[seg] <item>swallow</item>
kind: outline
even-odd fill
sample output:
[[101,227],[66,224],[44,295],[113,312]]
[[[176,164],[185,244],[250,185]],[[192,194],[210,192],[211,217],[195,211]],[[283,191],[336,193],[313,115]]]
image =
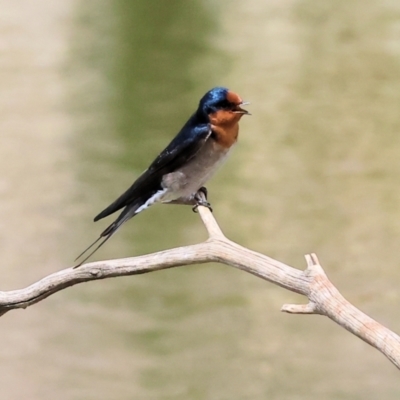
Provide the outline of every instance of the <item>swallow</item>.
[[209,91],[201,98],[196,112],[192,115],[169,145],[162,151],[150,165],[123,194],[94,218],[95,222],[112,214],[122,209],[122,211],[115,221],[100,234],[99,238],[80,254],[75,261],[79,259],[100,241],[98,246],[74,268],[79,267],[113,236],[120,227],[127,221],[156,203],[189,204],[194,204],[194,212],[199,205],[211,208],[207,200],[207,191],[203,186],[212,176],[226,158],[237,141],[239,130],[239,122],[243,115],[251,115],[248,111],[240,107],[246,104],[238,94],[223,87],[215,87]]

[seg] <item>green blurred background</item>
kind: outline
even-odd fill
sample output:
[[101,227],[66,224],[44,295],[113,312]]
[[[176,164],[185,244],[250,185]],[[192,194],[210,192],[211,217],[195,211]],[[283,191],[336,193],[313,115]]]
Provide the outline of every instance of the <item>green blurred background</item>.
[[[399,304],[400,296],[400,2],[392,0],[271,0],[187,1],[123,0],[0,1],[0,161],[1,291],[24,287],[46,275],[71,265],[75,256],[109,224],[111,219],[94,224],[91,219],[132,183],[179,130],[206,91],[217,84],[227,86],[251,102],[252,117],[242,118],[239,144],[224,167],[208,186],[216,217],[229,239],[304,270],[304,253],[316,252],[332,281],[351,302],[393,330],[400,332]],[[221,265],[203,265],[80,285],[59,293],[23,312],[14,310],[0,319],[0,398],[40,400],[173,399],[398,399],[400,395],[399,372],[381,354],[323,317],[280,314],[281,304],[306,300],[240,271]],[[126,257],[202,241],[207,237],[201,222],[188,206],[156,206],[129,222],[93,259]]]

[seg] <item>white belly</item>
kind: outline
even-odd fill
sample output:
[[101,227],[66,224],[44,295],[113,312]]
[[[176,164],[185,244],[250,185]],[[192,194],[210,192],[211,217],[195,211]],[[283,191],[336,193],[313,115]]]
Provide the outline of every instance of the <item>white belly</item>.
[[161,201],[166,202],[189,196],[195,193],[213,176],[216,171],[226,159],[232,147],[227,149],[220,146],[212,140],[209,140],[201,149],[187,164],[175,171],[165,176],[163,180],[163,186],[166,190],[166,191]]

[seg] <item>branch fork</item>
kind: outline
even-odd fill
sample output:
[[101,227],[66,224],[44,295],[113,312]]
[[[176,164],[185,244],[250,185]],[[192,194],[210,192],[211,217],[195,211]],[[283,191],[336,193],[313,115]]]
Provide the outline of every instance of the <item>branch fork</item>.
[[[323,282],[322,286],[326,286],[329,282],[328,278],[319,262],[318,258],[315,253],[311,254],[306,254],[305,257],[307,265],[307,269],[304,271],[304,275],[310,280],[310,289],[313,285],[313,290],[311,290],[311,293],[316,290],[319,290],[315,287],[318,280],[320,284]],[[318,307],[318,304],[310,300],[307,304],[285,304],[281,307],[281,311],[284,312],[294,314],[321,314]]]

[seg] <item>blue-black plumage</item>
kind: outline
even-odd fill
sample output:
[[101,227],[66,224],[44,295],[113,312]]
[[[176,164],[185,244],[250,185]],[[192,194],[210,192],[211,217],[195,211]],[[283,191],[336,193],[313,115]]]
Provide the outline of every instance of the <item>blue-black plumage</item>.
[[238,123],[242,116],[249,113],[241,107],[244,103],[240,96],[224,87],[215,87],[206,93],[199,102],[198,108],[171,142],[150,165],[123,194],[93,219],[97,221],[123,208],[123,210],[116,220],[102,232],[97,240],[76,258],[81,257],[99,241],[103,239],[93,251],[76,266],[80,266],[98,249],[128,220],[155,203],[172,203],[205,205],[196,194],[211,177],[219,166],[226,158],[232,146],[236,143],[239,129]]

